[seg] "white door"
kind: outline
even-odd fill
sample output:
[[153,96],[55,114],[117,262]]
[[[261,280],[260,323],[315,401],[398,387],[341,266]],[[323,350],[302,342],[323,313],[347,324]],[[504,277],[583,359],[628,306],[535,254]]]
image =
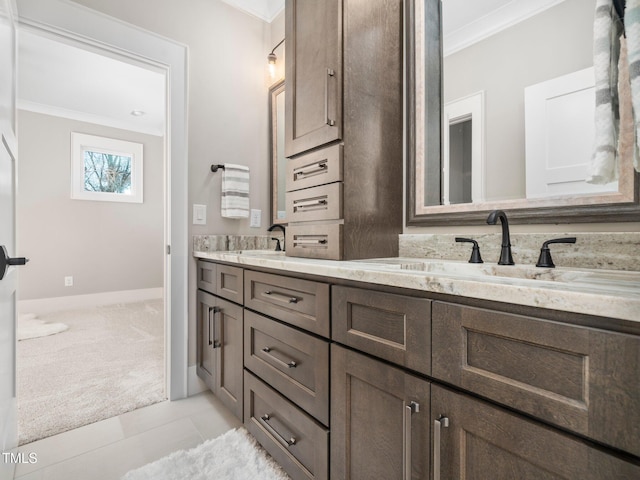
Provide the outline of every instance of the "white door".
[[[12,0],[0,0],[0,244],[5,246],[9,256],[16,257],[15,226],[15,182],[17,141],[15,135],[15,25],[14,21],[15,7]],[[16,337],[15,333],[16,267],[9,267],[0,282],[0,452],[8,452],[17,445],[16,417],[15,366],[15,355]],[[0,478],[11,478],[10,464],[3,455],[0,459]]]

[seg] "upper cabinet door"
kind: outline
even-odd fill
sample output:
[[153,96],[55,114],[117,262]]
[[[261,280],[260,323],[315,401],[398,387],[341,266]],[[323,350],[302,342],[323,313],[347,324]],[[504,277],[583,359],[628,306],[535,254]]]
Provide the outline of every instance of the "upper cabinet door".
[[286,77],[287,81],[286,96],[286,128],[285,156],[290,157],[342,138],[342,65],[341,0],[286,0]]

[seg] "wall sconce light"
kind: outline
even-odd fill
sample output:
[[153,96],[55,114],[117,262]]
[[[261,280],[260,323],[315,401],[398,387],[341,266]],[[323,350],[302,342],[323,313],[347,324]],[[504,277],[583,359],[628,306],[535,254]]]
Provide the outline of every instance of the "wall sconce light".
[[283,38],[272,50],[270,54],[268,56],[268,64],[270,76],[273,78],[275,75],[275,69],[277,58],[275,51],[278,47],[284,43],[285,39]]

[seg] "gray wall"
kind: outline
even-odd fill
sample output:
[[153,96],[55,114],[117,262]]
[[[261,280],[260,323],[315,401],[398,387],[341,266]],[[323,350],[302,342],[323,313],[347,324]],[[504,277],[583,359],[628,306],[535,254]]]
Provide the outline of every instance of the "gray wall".
[[[163,243],[164,214],[163,184],[164,141],[162,137],[147,135],[19,110],[18,120],[19,130],[18,194],[17,198],[18,214],[17,233],[23,254],[31,259],[28,265],[19,272],[19,301],[64,296],[163,287]],[[78,132],[142,143],[144,151],[144,204],[74,200],[70,198],[71,161],[70,132]],[[74,287],[64,287],[64,276],[74,276]]]
[[484,90],[486,106],[486,184],[487,200],[518,198],[525,198],[525,161],[524,88],[537,83],[592,66],[593,23],[595,7],[593,1],[577,0],[567,0],[559,5],[469,47],[446,57],[443,62],[445,103]]

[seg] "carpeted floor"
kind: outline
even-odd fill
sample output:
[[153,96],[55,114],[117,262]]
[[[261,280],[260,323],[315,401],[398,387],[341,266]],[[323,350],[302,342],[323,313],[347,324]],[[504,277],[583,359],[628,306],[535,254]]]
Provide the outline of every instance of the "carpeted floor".
[[53,335],[19,341],[17,348],[17,389],[19,441],[21,445],[117,415],[164,400],[164,332],[163,301],[159,299],[141,302],[97,307],[92,309],[61,312],[38,316],[40,320],[53,323],[61,322],[69,326],[68,330]]

